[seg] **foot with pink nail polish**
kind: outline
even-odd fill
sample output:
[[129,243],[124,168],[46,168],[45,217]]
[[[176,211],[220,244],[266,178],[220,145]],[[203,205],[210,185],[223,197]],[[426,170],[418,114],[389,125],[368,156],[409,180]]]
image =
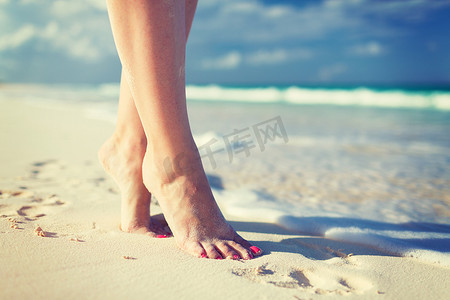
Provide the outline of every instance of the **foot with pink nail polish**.
[[197,148],[192,140],[190,146],[183,147],[183,162],[189,162],[189,166],[182,169],[174,165],[180,155],[169,157],[167,153],[177,153],[172,149],[165,149],[161,146],[154,148],[147,149],[143,163],[143,179],[146,186],[156,197],[173,234],[179,248],[193,256],[201,257],[204,252],[208,259],[224,259],[228,258],[241,259],[250,259],[261,254],[261,250],[254,246],[237,234],[224,218],[215,200],[203,169]]
[[117,130],[112,137],[105,142],[99,151],[98,155],[101,163],[106,172],[115,180],[121,192],[121,220],[120,229],[125,232],[143,234],[153,237],[163,238],[162,236],[167,237],[171,234],[166,230],[167,224],[163,216],[150,217],[150,208],[151,194],[143,184],[142,175],[142,162],[146,147],[146,141],[141,137],[128,134],[126,135]]
[[[175,237],[180,248],[193,255],[213,259],[229,258],[238,259],[251,259],[260,251],[251,249],[252,245],[238,235],[224,219],[214,200],[202,168],[199,166],[201,172],[197,182],[190,182],[190,177],[181,186],[185,185],[186,189],[180,192],[191,191],[195,192],[187,199],[178,193],[180,191],[173,190],[171,198],[164,195],[173,188],[168,186],[158,199],[163,209],[171,221],[171,225],[179,234]],[[149,208],[151,195],[149,191],[143,183],[142,172],[142,159],[145,154],[144,143],[129,140],[125,142],[118,142],[124,138],[116,134],[105,143],[99,152],[99,157],[105,170],[115,179],[121,191],[122,199],[121,230],[125,232],[143,234],[158,238],[166,238],[172,235],[166,230],[167,224],[162,216],[150,218]],[[171,199],[170,203],[164,203],[167,198]],[[185,208],[180,212],[175,208]],[[177,203],[176,198],[182,203]],[[152,179],[157,182],[157,178]]]

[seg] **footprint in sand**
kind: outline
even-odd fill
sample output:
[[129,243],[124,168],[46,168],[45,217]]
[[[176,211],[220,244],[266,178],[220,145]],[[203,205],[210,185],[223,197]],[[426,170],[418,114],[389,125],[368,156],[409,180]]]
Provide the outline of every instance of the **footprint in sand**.
[[28,190],[0,190],[0,215],[6,217],[14,217],[18,216],[24,218],[24,220],[31,221],[41,218],[54,212],[54,206],[61,206],[65,204],[57,195],[49,195],[45,197],[41,197]]
[[295,270],[293,269],[288,272],[282,272],[278,271],[273,268],[272,269],[268,267],[268,264],[265,264],[254,268],[242,269],[236,269],[232,270],[232,274],[242,277],[255,282],[265,283],[272,284],[278,287],[287,288],[308,288],[312,286],[309,280],[304,274],[302,270]]
[[[0,216],[9,223],[9,227],[14,230],[26,230],[31,227],[33,223],[30,223],[38,220],[51,214],[55,214],[60,206],[65,205],[65,202],[60,199],[57,195],[49,195],[42,197],[28,190],[6,190],[0,189]],[[53,238],[58,237],[57,233],[46,231],[39,227],[39,229],[34,231],[35,235],[42,237],[48,237]]]
[[0,190],[0,199],[6,199],[14,197],[24,198],[28,198],[33,196],[33,193],[29,191],[17,190]]
[[30,167],[29,172],[28,178],[32,179],[47,180],[52,180],[54,177],[55,173],[59,173],[67,167],[63,164],[63,163],[56,160],[48,160],[44,161],[40,161],[32,163]]
[[232,274],[254,282],[273,285],[280,288],[298,289],[309,294],[332,295],[339,295],[362,294],[374,286],[369,281],[358,276],[348,276],[344,277],[337,275],[343,272],[341,271],[334,272],[325,268],[321,270],[309,268],[302,269],[289,267],[283,268],[282,266],[270,265],[266,263],[257,267],[251,268],[236,268],[232,270]]
[[[54,185],[69,184],[69,182],[65,177],[65,171],[66,165],[62,162],[55,160],[48,160],[44,161],[38,161],[30,164],[27,174],[18,178],[13,181],[5,181],[0,184],[15,187],[7,189],[0,188],[0,217],[7,221],[11,218],[15,220],[14,224],[4,223],[8,226],[14,229],[24,229],[26,230],[36,224],[34,222],[55,214],[60,213],[67,205],[66,201],[62,200],[58,195],[52,194],[48,194],[48,187]],[[46,232],[45,237],[56,237],[56,233]]]

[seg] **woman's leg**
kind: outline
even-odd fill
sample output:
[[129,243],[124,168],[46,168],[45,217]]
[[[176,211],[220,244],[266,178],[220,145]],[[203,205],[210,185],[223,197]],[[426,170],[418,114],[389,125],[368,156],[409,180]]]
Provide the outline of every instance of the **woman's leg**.
[[[121,230],[134,233],[145,233],[154,236],[156,232],[163,233],[161,228],[163,224],[154,224],[151,226],[149,210],[151,195],[143,183],[142,176],[142,163],[147,144],[147,141],[129,86],[122,72],[121,81],[117,124],[114,134],[104,143],[99,152],[99,158],[106,171],[113,177],[119,186],[122,195],[121,212]],[[186,40],[189,34],[196,8],[197,0],[186,0]]]
[[143,163],[143,177],[145,186],[156,196],[179,247],[195,256],[214,258],[251,258],[250,244],[237,235],[224,219],[213,197],[208,183],[191,133],[186,109],[184,67],[185,63],[185,38],[186,32],[185,15],[187,8],[184,1],[170,0],[145,0],[125,1],[107,0],[108,8],[115,41],[128,83],[136,105],[147,139],[147,149]]
[[127,232],[148,234],[155,237],[156,229],[151,227],[149,207],[151,195],[143,183],[142,176],[142,163],[145,153],[147,145],[147,141],[130,91],[122,73],[117,124],[114,134],[103,144],[99,151],[99,158],[105,170],[114,178],[120,189],[121,193],[121,229]]

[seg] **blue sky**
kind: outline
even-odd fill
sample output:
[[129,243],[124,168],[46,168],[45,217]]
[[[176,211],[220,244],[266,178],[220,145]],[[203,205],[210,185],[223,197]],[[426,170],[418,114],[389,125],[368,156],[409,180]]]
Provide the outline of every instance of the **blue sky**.
[[[439,84],[450,85],[450,0],[396,0],[384,1],[362,0],[296,0],[200,0],[187,49],[187,83],[252,84],[360,84],[377,85],[416,84],[420,85]],[[115,82],[119,80],[120,67],[111,34],[104,0],[0,0],[0,80],[9,82],[76,83],[94,83]]]

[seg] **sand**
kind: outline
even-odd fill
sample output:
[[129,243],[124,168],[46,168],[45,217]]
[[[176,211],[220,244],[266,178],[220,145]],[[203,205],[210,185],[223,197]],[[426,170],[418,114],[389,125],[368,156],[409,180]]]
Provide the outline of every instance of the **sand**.
[[[96,159],[96,150],[113,129],[112,123],[86,118],[81,107],[73,103],[38,105],[28,102],[3,99],[0,104],[0,299],[235,299],[332,299],[336,298],[393,299],[446,299],[450,294],[450,269],[436,264],[428,264],[415,259],[385,254],[368,247],[312,236],[298,235],[272,224],[257,222],[251,219],[230,219],[231,224],[244,237],[265,251],[263,256],[250,261],[214,260],[193,258],[177,249],[173,238],[163,239],[152,239],[145,236],[124,233],[118,230],[120,211],[120,196],[114,183],[102,170]],[[160,213],[158,206],[152,205],[152,214]]]

